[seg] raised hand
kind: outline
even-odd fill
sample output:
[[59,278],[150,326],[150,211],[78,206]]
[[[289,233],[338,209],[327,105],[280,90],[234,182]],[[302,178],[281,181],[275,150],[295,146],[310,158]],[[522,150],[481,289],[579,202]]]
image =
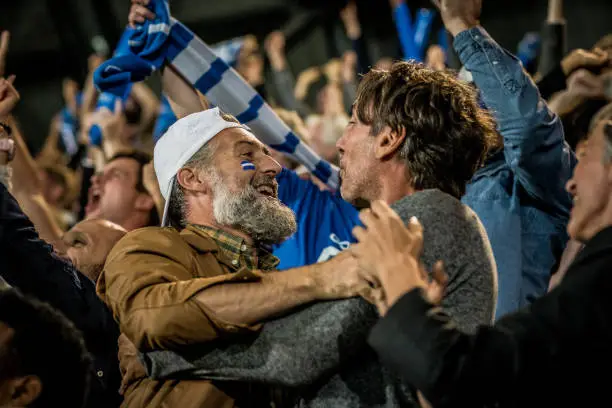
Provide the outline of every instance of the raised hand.
[[610,65],[612,61],[612,57],[602,50],[596,49],[590,51],[582,49],[576,49],[571,52],[562,60],[561,65],[566,76],[568,76],[578,69],[583,68],[598,68]]
[[432,0],[432,1],[440,11],[442,19],[447,30],[454,36],[458,35],[461,32],[479,25],[479,21],[482,9],[482,0]]
[[5,73],[6,65],[6,58],[8,53],[10,40],[10,33],[7,31],[3,31],[0,35],[0,77],[4,77]]
[[19,94],[13,85],[15,78],[14,74],[7,79],[0,77],[0,120],[6,120],[18,102],[20,98]]
[[128,17],[128,22],[131,28],[135,28],[139,24],[143,24],[147,19],[151,20],[155,18],[155,14],[145,6],[149,5],[149,0],[132,0],[132,5]]
[[268,35],[265,41],[264,46],[266,52],[271,63],[273,67],[276,71],[281,71],[285,68],[286,64],[285,51],[285,38],[284,34],[280,31],[274,31]]
[[576,97],[589,98],[603,98],[605,90],[604,85],[604,81],[602,77],[596,75],[585,69],[579,69],[570,75],[567,81],[567,92]]

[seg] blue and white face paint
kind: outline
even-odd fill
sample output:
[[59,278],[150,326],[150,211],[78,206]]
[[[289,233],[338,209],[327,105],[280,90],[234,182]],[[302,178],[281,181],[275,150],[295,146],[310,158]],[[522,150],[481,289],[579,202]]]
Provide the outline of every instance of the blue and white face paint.
[[243,161],[240,163],[243,170],[246,171],[252,171],[256,170],[256,166],[251,162],[249,161]]

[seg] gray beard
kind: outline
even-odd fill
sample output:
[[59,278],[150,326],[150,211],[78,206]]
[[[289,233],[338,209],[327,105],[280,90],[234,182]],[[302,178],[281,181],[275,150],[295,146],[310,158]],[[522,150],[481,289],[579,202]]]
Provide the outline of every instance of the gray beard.
[[273,197],[261,196],[252,185],[248,185],[243,191],[236,193],[229,190],[221,178],[216,174],[212,174],[213,184],[213,214],[216,221],[219,225],[225,225],[236,229],[248,235],[257,242],[269,245],[281,243],[296,232],[297,226],[295,215],[292,210]]

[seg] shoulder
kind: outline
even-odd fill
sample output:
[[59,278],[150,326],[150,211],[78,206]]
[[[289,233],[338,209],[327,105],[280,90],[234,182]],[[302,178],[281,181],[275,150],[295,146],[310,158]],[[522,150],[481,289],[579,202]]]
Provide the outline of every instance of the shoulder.
[[176,229],[168,227],[146,227],[129,232],[120,240],[117,243],[113,249],[113,251],[121,251],[127,248],[147,248],[151,249],[160,247],[162,248],[182,240],[180,234]]
[[[107,258],[106,266],[116,262],[127,257],[161,257],[173,259],[181,263],[185,263],[193,256],[195,249],[189,244],[188,239],[185,234],[170,227],[147,227],[132,231],[127,234],[112,249]],[[212,239],[200,236],[200,240],[207,241]]]

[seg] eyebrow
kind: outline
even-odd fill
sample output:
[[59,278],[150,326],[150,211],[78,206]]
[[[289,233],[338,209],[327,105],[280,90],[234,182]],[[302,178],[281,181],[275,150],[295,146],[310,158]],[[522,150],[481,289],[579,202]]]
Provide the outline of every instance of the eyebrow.
[[260,145],[254,142],[246,140],[242,140],[235,143],[235,149],[237,149],[243,144],[249,145],[251,147],[256,149],[259,148],[267,155],[271,155],[269,150],[264,144]]

